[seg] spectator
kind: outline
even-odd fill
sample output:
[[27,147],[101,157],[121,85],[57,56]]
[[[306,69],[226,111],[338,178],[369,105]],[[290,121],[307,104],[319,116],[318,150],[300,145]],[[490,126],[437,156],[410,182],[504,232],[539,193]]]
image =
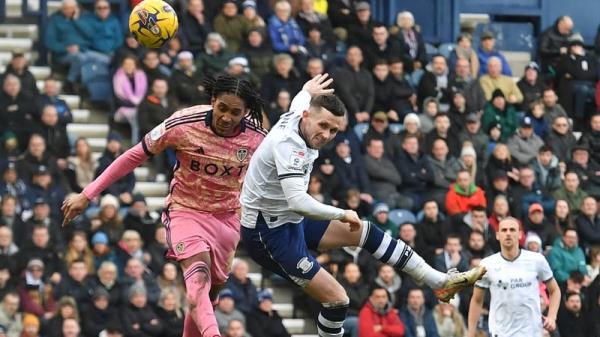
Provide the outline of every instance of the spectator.
[[573,228],[567,228],[561,238],[556,240],[550,253],[548,256],[548,260],[553,272],[554,276],[559,283],[566,282],[571,272],[578,271],[584,275],[587,275],[587,271],[585,261],[585,254],[578,244],[578,238],[577,231]]
[[508,148],[505,144],[499,143],[494,149],[490,157],[486,166],[486,174],[488,178],[488,182],[493,180],[492,176],[496,174],[499,171],[503,171],[510,178],[516,183],[519,179],[519,172],[514,165]]
[[564,109],[558,102],[558,97],[553,89],[549,87],[546,87],[543,92],[543,95],[542,99],[544,104],[544,111],[545,111],[544,115],[548,125],[552,124],[552,123],[555,118],[560,116],[567,117],[567,115]]
[[395,238],[398,234],[398,226],[393,222],[389,218],[389,208],[387,204],[383,203],[380,203],[374,206],[373,214],[367,217],[367,221],[369,221],[391,236]]
[[594,100],[595,86],[598,76],[595,56],[585,51],[583,38],[578,33],[569,38],[569,46],[568,53],[561,56],[559,66],[557,70],[558,88],[558,92],[561,103],[571,115],[578,121],[583,121],[588,115],[586,107],[587,101]]
[[56,251],[54,246],[50,244],[49,228],[39,223],[38,225],[34,226],[31,236],[31,243],[24,244],[16,256],[18,273],[24,270],[28,264],[33,259],[37,259],[41,260],[44,266],[40,267],[45,271],[44,276],[49,278],[54,284],[58,284],[61,278],[60,274],[62,270],[62,264]]
[[531,166],[535,174],[535,179],[542,189],[544,193],[551,193],[560,188],[561,182],[561,170],[558,159],[553,153],[551,147],[544,145],[539,148],[537,156],[531,161]]
[[[350,188],[346,193],[346,195],[343,201],[339,206],[345,209],[350,209],[356,211],[360,218],[365,218],[372,213],[371,209],[371,205],[360,198],[361,193],[358,189],[354,188]],[[317,176],[313,176],[310,178],[314,177],[318,179]]]
[[73,318],[69,318],[64,320],[62,326],[60,330],[62,332],[62,336],[65,337],[82,337],[81,332],[81,327],[79,321]]
[[[31,259],[27,264],[27,268],[18,288],[19,296],[21,300],[21,306],[23,311],[46,319],[53,318],[56,307],[52,293],[52,285],[43,279],[44,269],[44,263],[38,259]],[[23,330],[27,330],[27,322],[26,324],[27,315],[24,316]]]
[[572,171],[567,171],[564,176],[564,182],[562,186],[552,194],[555,200],[561,199],[566,200],[572,213],[576,214],[584,198],[588,196],[587,192],[584,191],[580,186],[580,181],[578,176],[576,172]]
[[[45,166],[41,165],[32,177],[32,182],[29,189],[32,197],[31,204],[38,202],[40,200],[49,206],[49,215],[51,219],[57,222],[61,220],[62,215],[60,210],[61,206],[61,200],[64,200],[65,193],[61,186],[54,182],[49,170]],[[56,244],[62,245],[62,241],[59,236],[55,235],[53,239]],[[48,224],[51,222],[50,218],[46,218],[48,215],[42,219]]]
[[65,173],[68,178],[71,190],[78,193],[82,191],[87,185],[93,181],[95,171],[97,167],[97,162],[93,160],[91,148],[86,138],[81,137],[76,140],[74,145],[75,155],[67,158],[68,165],[68,169]]
[[381,23],[377,23],[372,26],[371,35],[371,39],[363,50],[365,53],[365,67],[368,69],[373,69],[377,61],[380,60],[390,61],[392,57],[396,57],[402,53],[400,46],[397,41],[391,37],[386,26]]
[[257,295],[257,289],[248,277],[249,265],[243,260],[239,259],[233,262],[231,275],[227,281],[226,287],[232,290],[236,308],[244,314],[249,314],[252,310],[258,306]]
[[537,233],[533,232],[528,232],[526,236],[525,245],[524,244],[524,249],[542,254],[544,253],[543,250],[542,240]]
[[94,262],[95,268],[99,268],[105,261],[109,261],[113,263],[118,263],[115,253],[111,249],[109,245],[109,238],[104,232],[98,231],[92,237],[91,242],[93,250],[94,258]]
[[455,69],[459,59],[463,59],[467,64],[470,70],[467,74],[471,75],[468,77],[475,79],[479,77],[479,59],[476,51],[473,49],[472,44],[473,39],[471,35],[467,33],[461,33],[457,38],[455,47],[450,54],[449,58],[450,68]]
[[491,57],[488,61],[488,73],[480,77],[479,81],[487,100],[491,100],[493,98],[495,91],[499,89],[507,99],[508,103],[513,104],[521,104],[524,98],[519,88],[515,83],[510,76],[502,74],[502,65],[501,60],[497,57]]
[[252,82],[252,78],[249,74],[248,61],[244,56],[239,56],[231,59],[228,63],[228,65],[225,70],[225,73],[237,79],[244,80],[248,80],[246,81]]
[[83,231],[75,231],[71,234],[71,238],[69,241],[68,246],[64,254],[63,260],[67,266],[70,266],[72,262],[77,261],[83,261],[86,267],[88,275],[94,275],[96,270],[93,258],[94,258],[93,253],[89,246],[87,237],[87,233]]
[[437,139],[433,142],[432,151],[432,155],[427,157],[431,166],[434,179],[433,180],[433,189],[430,189],[433,198],[437,201],[439,205],[446,205],[445,201],[446,195],[452,183],[454,183],[457,178],[458,173],[462,168],[459,160],[452,156],[449,152],[448,145],[444,139]]
[[340,283],[344,288],[348,296],[350,301],[346,318],[344,322],[344,331],[349,333],[350,337],[358,337],[359,333],[359,313],[369,295],[368,294],[368,285],[364,282],[358,265],[354,263],[348,263],[345,267]]
[[[232,53],[228,48],[226,41],[224,39],[218,32],[208,33],[205,44],[205,52],[198,55],[195,63],[197,72],[206,76],[211,76],[223,72],[234,55]],[[224,6],[231,6],[231,1],[230,1]]]
[[340,175],[337,171],[331,160],[330,156],[319,159],[318,166],[318,171],[317,173],[323,182],[322,181],[321,187],[324,200],[331,200],[331,202],[338,202],[338,200],[335,200],[333,196],[338,194],[337,191],[343,189],[342,181]]
[[144,303],[147,301],[150,306],[155,305],[158,301],[160,294],[160,289],[155,278],[145,271],[143,263],[139,260],[135,258],[131,258],[127,262],[125,269],[125,274],[123,275],[121,283],[122,287],[122,291],[121,298],[125,298],[127,294],[131,295],[132,291],[131,289],[142,289],[146,291],[144,298]]
[[424,39],[416,26],[414,17],[412,13],[408,11],[402,11],[397,14],[396,21],[396,26],[391,27],[392,34],[400,41],[400,48],[403,54],[401,56],[405,63],[407,73],[412,73],[423,69],[427,63],[427,56]]
[[[359,3],[364,2],[356,0],[349,1],[337,0],[333,0],[328,3],[327,11],[327,15],[330,19],[333,27],[337,27],[346,28],[355,21],[356,8]],[[348,33],[343,35],[349,35]]]
[[[95,178],[102,174],[115,159],[122,154],[122,138],[118,133],[112,132],[108,134],[106,147],[102,155],[98,160],[98,166],[95,173]],[[136,181],[135,176],[132,171],[107,188],[105,192],[114,196],[117,196],[122,203],[128,205],[133,201],[132,192]]]
[[36,132],[44,137],[50,155],[58,159],[62,162],[66,162],[66,158],[70,155],[71,151],[67,131],[66,125],[60,122],[57,110],[54,105],[45,105],[41,111],[40,122],[37,126]]
[[527,212],[532,204],[537,203],[543,206],[544,212],[549,214],[554,207],[554,200],[551,195],[542,189],[541,185],[534,179],[536,178],[535,173],[531,167],[526,166],[521,168],[519,172],[519,185],[515,189],[516,201],[520,206],[521,213],[515,213],[516,217],[526,216]]
[[501,131],[500,141],[505,142],[515,133],[518,123],[517,114],[513,106],[506,101],[505,94],[499,89],[495,89],[492,94],[490,101],[486,104],[482,118],[482,127],[487,129],[496,124],[499,124]]
[[[0,223],[5,227],[9,228],[13,232],[19,229],[24,227],[24,223],[18,213],[18,199],[13,194],[9,194],[8,190],[10,190],[12,186],[8,183],[5,189],[6,193],[0,194],[2,197],[0,203]],[[13,167],[5,170],[5,175],[15,175],[15,169],[16,165],[12,163],[8,165]],[[25,184],[20,181],[20,184]],[[4,247],[5,250],[8,247]]]
[[242,43],[251,27],[251,22],[246,18],[238,13],[238,7],[236,2],[232,0],[228,0],[223,2],[222,12],[214,18],[213,25],[214,30],[224,38],[230,51],[234,53],[238,52]]
[[1,132],[13,132],[16,136],[21,152],[29,140],[31,133],[33,116],[35,116],[35,109],[34,98],[31,94],[26,92],[21,86],[20,79],[15,75],[9,74],[3,77],[2,88],[0,95],[0,114]]
[[4,77],[8,74],[12,74],[16,76],[20,81],[22,90],[35,98],[39,95],[39,91],[36,84],[36,80],[33,74],[29,71],[28,66],[28,61],[23,53],[17,52],[13,52],[12,58],[6,68],[2,77]]
[[482,111],[486,102],[485,95],[479,81],[477,80],[477,76],[471,76],[470,69],[469,60],[462,58],[458,58],[454,67],[454,72],[450,74],[448,86],[453,93],[462,92],[465,98],[467,110],[469,112],[475,112]]
[[466,116],[465,121],[465,128],[460,132],[458,136],[460,145],[466,142],[470,142],[473,147],[475,151],[477,161],[477,165],[482,168],[484,167],[484,163],[487,159],[488,137],[482,132],[481,127],[481,123],[480,118],[476,113],[471,113]]
[[600,163],[600,114],[594,114],[590,120],[590,130],[583,133],[583,134],[578,143],[589,148],[592,160],[596,162],[596,163]]
[[298,62],[298,56],[303,52],[301,47],[304,45],[305,39],[304,34],[295,19],[291,18],[292,9],[290,3],[286,0],[278,0],[274,5],[274,15],[268,20],[268,30],[272,45],[273,51],[276,53],[290,53]]
[[171,74],[171,69],[168,68],[160,63],[159,52],[156,50],[151,49],[146,51],[143,57],[141,67],[146,75],[147,79],[147,87],[151,88],[153,83],[155,79],[160,78],[168,78]]
[[257,6],[256,1],[252,0],[247,0],[242,3],[242,14],[250,24],[251,27],[254,28],[265,29],[266,24],[264,20],[257,12]]
[[363,54],[360,48],[351,45],[346,52],[346,61],[343,67],[334,74],[334,83],[336,91],[347,108],[350,122],[350,126],[360,123],[368,121],[374,104],[374,87],[371,74],[366,70],[361,68],[363,61]]
[[323,39],[330,48],[335,47],[336,39],[331,23],[327,15],[320,13],[315,10],[315,0],[301,0],[300,9],[297,14],[296,21],[302,30],[305,36],[309,36],[309,31],[316,28],[321,34]]
[[539,41],[538,54],[540,58],[544,74],[553,74],[559,66],[560,57],[568,53],[569,41],[573,34],[573,28],[574,24],[572,20],[569,16],[560,16],[553,24],[541,33]]
[[572,159],[567,166],[567,170],[574,171],[578,174],[580,181],[583,182],[583,189],[589,194],[595,197],[600,197],[600,165],[592,159],[590,157],[590,149],[583,145],[576,145],[572,151]]
[[[19,249],[13,241],[13,232],[11,228],[7,226],[0,226],[0,256],[7,257],[11,257],[18,253]],[[2,264],[0,262],[0,267],[7,267]],[[2,284],[0,284],[0,288],[3,288]],[[10,266],[14,265],[9,262]],[[0,268],[0,272],[3,268]]]
[[462,251],[463,249],[459,235],[453,234],[449,234],[446,238],[446,240],[443,252],[436,256],[434,265],[436,269],[440,271],[445,273],[449,270],[455,268],[460,272],[468,270],[468,262]]
[[[168,95],[169,88],[167,80],[164,78],[156,78],[151,84],[150,90],[144,99],[140,104],[138,108],[139,112],[137,116],[140,130],[140,137],[145,135],[167,118],[175,111],[175,105]],[[162,172],[165,170],[160,170],[158,171]]]
[[267,113],[267,118],[272,129],[275,125],[279,120],[282,115],[288,112],[291,103],[291,99],[289,91],[283,89],[278,92],[276,100],[272,102],[269,110]]
[[98,62],[101,58],[108,65],[110,57],[123,43],[123,37],[122,26],[116,16],[112,15],[111,11],[110,2],[106,0],[96,0],[94,6],[94,13],[85,14],[80,18],[81,26],[85,28],[85,32],[86,38],[89,42],[90,46],[90,50],[103,54],[104,58],[95,55],[90,61]]
[[139,137],[139,126],[137,118],[138,107],[144,98],[147,88],[147,79],[145,73],[138,66],[137,59],[130,56],[123,59],[119,68],[115,73],[113,77],[113,88],[116,98],[117,111],[115,111],[114,120],[118,122],[126,122],[130,124],[131,128],[131,140],[135,145]]
[[558,158],[560,162],[566,163],[569,159],[569,156],[577,141],[574,135],[570,131],[569,122],[566,117],[557,117],[553,120],[552,129],[547,136],[545,141],[548,146],[551,147]]
[[513,76],[509,65],[506,59],[502,53],[495,49],[496,40],[493,32],[489,31],[484,31],[480,37],[480,46],[477,51],[480,66],[479,73],[479,77],[489,73],[488,66],[489,58],[496,57],[501,64],[500,70],[502,74],[508,76]]
[[126,265],[130,259],[134,258],[142,262],[145,270],[150,261],[150,256],[144,251],[143,247],[143,243],[140,235],[137,231],[129,229],[124,231],[121,238],[118,243],[117,249],[116,250],[118,265]]
[[433,56],[430,66],[430,69],[426,71],[419,83],[417,95],[418,96],[419,104],[422,104],[426,98],[433,97],[437,99],[441,106],[440,110],[444,112],[448,111],[451,100],[451,95],[449,83],[449,72],[446,60],[443,55],[437,55]]
[[514,192],[509,184],[509,180],[507,174],[503,171],[499,170],[490,175],[490,186],[486,192],[486,198],[488,201],[488,210],[491,210],[495,208],[497,198],[500,196],[504,197],[505,201],[507,205],[505,211],[507,216],[510,213],[516,214],[520,214],[521,210],[521,206],[517,204],[517,199]]
[[301,89],[301,80],[299,75],[293,67],[294,65],[294,59],[290,56],[286,54],[278,54],[273,57],[274,70],[269,73],[262,79],[260,91],[261,95],[267,106],[271,106],[276,100],[278,92],[283,89],[287,90],[293,98]]
[[484,207],[487,205],[484,192],[481,188],[477,186],[472,182],[472,178],[470,172],[466,170],[461,170],[457,172],[456,182],[450,185],[448,193],[446,195],[446,199],[445,208],[448,215],[453,216],[460,213],[466,213],[477,206]]
[[[90,220],[91,232],[94,233],[101,231],[107,235],[112,246],[116,247],[120,239],[123,232],[123,225],[122,220],[118,212],[119,208],[119,200],[115,196],[107,194],[102,197],[99,204],[100,210],[98,214]],[[120,265],[121,269],[124,266]]]
[[589,196],[584,198],[580,209],[580,213],[576,220],[576,226],[582,247],[587,251],[593,246],[600,245],[600,217],[598,214],[598,207],[595,197]]
[[449,303],[441,303],[435,306],[433,311],[433,315],[436,325],[436,327],[440,337],[449,337],[464,336],[466,331],[464,319],[460,313],[455,306]]
[[397,189],[401,186],[403,182],[402,177],[390,159],[384,156],[384,145],[382,140],[378,139],[371,139],[367,145],[367,153],[364,158],[366,171],[369,177],[374,194],[373,197],[378,200],[381,200],[391,207],[395,208],[412,209],[414,205],[411,199],[399,193]]
[[173,70],[168,87],[170,89],[178,107],[186,107],[202,103],[206,98],[203,86],[201,86],[203,71],[194,68],[193,53],[184,50],[177,55],[177,63]]
[[19,309],[20,300],[18,294],[14,292],[7,292],[4,296],[0,305],[0,325],[6,327],[5,336],[10,337],[20,337],[23,329],[22,316],[18,309]]
[[423,205],[423,218],[417,223],[417,230],[421,239],[422,239],[424,244],[427,248],[427,252],[424,256],[425,260],[430,264],[434,264],[434,256],[443,252],[444,245],[448,230],[448,223],[446,220],[444,215],[440,213],[438,205],[435,200],[426,200]]
[[247,39],[242,46],[240,51],[249,61],[250,74],[254,83],[256,83],[260,85],[264,76],[269,73],[273,61],[273,53],[271,49],[265,41],[265,36],[262,30],[254,28],[249,31]]
[[544,104],[542,100],[536,100],[530,103],[525,116],[531,118],[533,126],[534,131],[536,135],[543,139],[545,138],[549,130],[549,125],[547,116],[545,114]]
[[[73,120],[72,114],[70,108],[64,99],[59,97],[60,89],[60,82],[55,78],[50,76],[44,80],[44,93],[38,96],[38,113],[45,105],[52,105],[55,107],[58,114],[59,120],[60,123],[65,124],[71,123]],[[38,118],[40,116],[35,116]]]
[[121,315],[122,323],[126,336],[160,336],[164,328],[163,324],[148,303],[147,298],[147,289],[143,286],[136,283],[128,292],[128,303],[122,308]]
[[25,313],[23,316],[23,331],[21,335],[23,337],[41,337],[40,332],[40,320],[35,314],[29,313]]
[[100,264],[97,271],[96,276],[93,281],[94,289],[103,288],[109,295],[109,306],[115,308],[121,304],[122,286],[121,282],[117,279],[118,275],[117,266],[111,261],[105,261]]
[[431,310],[425,307],[425,299],[423,289],[416,288],[409,290],[407,304],[400,312],[400,317],[406,328],[406,336],[415,336],[438,337],[437,327]]
[[165,262],[164,254],[168,249],[166,230],[165,226],[156,226],[154,229],[154,237],[146,247],[147,251],[151,258],[150,269],[156,273],[163,270],[163,266]]
[[[467,261],[471,261],[474,259],[481,259],[493,254],[493,252],[486,242],[486,234],[489,238],[491,236],[489,232],[485,233],[478,230],[474,230],[470,232],[466,248],[461,252],[464,256]],[[507,210],[508,208],[507,203],[505,202],[504,204]]]
[[485,186],[485,182],[484,173],[482,169],[478,169],[477,158],[475,150],[470,143],[465,143],[461,151],[460,160],[461,166],[470,173],[471,178],[471,182],[481,187]]
[[180,22],[181,32],[179,36],[182,40],[182,44],[186,46],[195,55],[197,55],[203,51],[206,39],[209,32],[211,31],[209,19],[205,13],[204,2],[203,0],[191,0],[187,2],[187,7],[180,17]]
[[575,217],[570,211],[569,205],[566,200],[562,199],[556,199],[556,205],[553,220],[556,229],[558,233],[562,236],[567,228],[575,228]]
[[[47,228],[50,235],[50,238],[52,245],[56,251],[61,251],[64,246],[63,237],[58,222],[50,217],[51,213],[51,209],[49,203],[49,199],[43,197],[39,197],[32,201],[33,207],[33,214],[25,223],[22,228],[16,229],[15,242],[24,249],[31,240],[33,231],[36,226],[42,226]],[[35,181],[47,179],[47,176],[41,176],[39,177],[36,175]]]
[[307,38],[304,47],[306,50],[306,54],[301,57],[302,64],[304,64],[306,59],[314,58],[318,58],[326,62],[328,67],[334,63],[335,59],[335,49],[329,45],[326,41],[322,39],[322,34],[317,26],[313,26],[309,28]]
[[551,247],[554,241],[557,236],[556,228],[549,223],[544,214],[544,209],[540,203],[534,203],[530,205],[528,210],[528,214],[527,218],[523,221],[525,231],[529,234],[534,233],[538,235],[541,240],[543,245],[542,247]]
[[589,254],[589,263],[587,266],[588,276],[589,276],[591,280],[595,280],[600,273],[600,246],[595,246],[590,249]]
[[452,218],[452,226],[450,231],[458,235],[461,242],[468,242],[470,235],[472,231],[481,231],[487,238],[491,233],[490,229],[492,224],[488,222],[488,218],[485,207],[479,207],[475,207],[463,216],[457,216]]
[[533,62],[528,63],[525,69],[523,77],[516,83],[523,96],[523,99],[520,110],[527,111],[531,103],[536,100],[541,99],[544,88],[544,84],[539,76],[539,67],[537,63],[532,61]]
[[577,337],[592,336],[593,332],[588,331],[588,317],[587,312],[583,310],[583,306],[581,296],[581,294],[574,292],[568,292],[565,296],[565,300],[564,305],[560,307],[557,319],[557,325],[562,337]]
[[[369,2],[365,1],[355,1],[354,6],[353,17],[350,23],[344,26],[347,30],[347,37],[346,42],[348,46],[356,46],[363,50],[368,46],[372,36],[372,28],[378,22],[373,19]],[[334,26],[336,26],[334,18]]]
[[466,122],[466,118],[468,114],[465,97],[463,92],[458,91],[453,93],[452,100],[448,114],[450,118],[452,128],[455,132],[459,132],[463,129]]
[[[136,59],[142,59],[146,49],[145,47],[141,46],[132,33],[126,33],[124,39],[125,37],[124,43],[121,47],[116,50],[113,56],[110,64],[110,68],[113,69],[117,68],[125,57],[132,55],[136,57]],[[171,41],[178,38],[174,37]]]
[[179,267],[172,261],[168,261],[161,267],[163,268],[155,273],[158,274],[157,282],[159,286],[162,291],[169,290],[173,292],[177,298],[178,306],[183,308],[187,303],[187,301],[185,293],[185,289],[181,273],[179,271]]
[[404,119],[407,114],[416,111],[417,98],[415,89],[411,83],[408,75],[404,70],[403,61],[397,57],[392,57],[389,61],[389,72],[388,81],[390,86],[391,108],[398,116],[399,121]]
[[420,125],[420,130],[423,134],[427,134],[433,129],[434,125],[434,119],[440,110],[440,105],[438,99],[432,97],[428,97],[423,101],[421,113],[419,116],[421,127]]
[[[410,137],[416,137],[417,144],[423,140],[423,134],[420,130],[420,120],[418,115],[414,113],[408,113],[404,118],[403,124],[404,128],[400,133],[396,135],[392,135],[391,139],[391,143],[393,150],[392,156],[395,161],[401,155],[403,150],[402,146],[405,138]],[[418,152],[418,146],[416,151]]]
[[369,299],[360,311],[359,318],[360,325],[359,332],[359,337],[400,337],[405,336],[405,327],[403,323],[400,319],[396,310],[391,305],[388,293],[385,288],[378,286],[374,286],[371,290]]
[[271,292],[268,290],[262,290],[258,296],[258,307],[251,312],[248,316],[248,332],[254,337],[290,337],[290,336],[283,324],[282,319],[277,312],[278,311],[273,310],[273,301]]
[[155,232],[156,220],[150,214],[150,212],[147,206],[146,200],[142,194],[137,193],[133,196],[133,200],[132,204],[123,220],[125,230],[133,230],[141,236],[141,243],[146,249],[154,238]]
[[515,134],[510,137],[507,143],[509,149],[512,157],[520,164],[525,165],[532,161],[538,153],[540,148],[544,145],[544,141],[536,134],[534,133],[533,126],[533,122],[531,117],[525,117],[521,120],[520,127]]
[[363,137],[363,144],[367,144],[372,139],[379,139],[383,140],[386,154],[389,154],[388,157],[391,157],[393,151],[392,147],[392,143],[391,139],[393,135],[389,128],[388,119],[388,115],[383,111],[377,111],[372,115],[369,128],[367,132]]
[[[387,291],[390,303],[390,305],[394,307],[398,306],[400,300],[402,281],[401,277],[396,272],[390,265],[381,264],[378,269],[377,276],[374,280],[373,284],[383,288]],[[411,226],[414,232],[414,226]],[[416,235],[416,231],[414,234]]]
[[[351,154],[350,142],[346,139],[341,139],[341,137],[335,146],[335,154],[333,157],[333,163],[341,176],[343,185],[345,190],[352,188],[357,188],[362,192],[360,197],[369,203],[373,202],[371,187],[368,174],[361,160],[361,153]],[[333,195],[338,200],[343,200],[343,195]]]
[[92,301],[91,305],[82,311],[83,335],[88,336],[98,336],[100,332],[112,325],[120,325],[118,312],[115,307],[110,305],[109,299],[110,295],[103,287],[98,287],[93,290]]
[[389,69],[388,62],[384,60],[378,60],[374,66],[372,67],[375,98],[373,110],[386,112],[388,118],[396,122],[400,120],[396,111],[392,112],[391,103],[392,99],[391,94],[391,81],[389,75]]
[[68,276],[55,288],[55,298],[61,298],[65,296],[70,296],[81,306],[89,305],[91,301],[90,290],[93,289],[90,278],[88,278],[87,267],[84,260],[73,260],[68,267]]
[[430,155],[432,154],[433,143],[439,139],[443,139],[448,146],[450,154],[454,157],[460,157],[461,147],[458,141],[457,137],[453,137],[450,132],[451,128],[451,122],[448,114],[444,113],[438,113],[434,118],[434,129],[426,135],[423,141],[423,152]]
[[225,331],[230,321],[235,319],[241,321],[245,326],[246,322],[245,317],[239,310],[235,308],[235,302],[233,297],[233,293],[229,288],[225,288],[218,293],[219,301],[215,309],[215,314],[220,331]]
[[[176,35],[169,40],[166,44],[163,51],[160,53],[159,58],[161,65],[171,68],[173,67],[177,60],[177,57],[180,52],[184,51],[182,43],[182,39],[181,39]],[[206,46],[206,41],[203,46]]]
[[157,309],[157,315],[164,327],[164,329],[161,336],[168,337],[178,337],[183,335],[184,323],[184,313],[177,293],[171,289],[162,289]]
[[79,322],[80,318],[79,313],[77,307],[77,303],[73,297],[67,296],[62,297],[58,297],[57,307],[53,317],[49,320],[44,322],[42,330],[45,331],[45,336],[52,337],[67,337],[62,335],[62,329],[64,321],[68,319],[74,319]]
[[226,337],[247,337],[243,323],[239,320],[232,320],[227,327],[225,334]]

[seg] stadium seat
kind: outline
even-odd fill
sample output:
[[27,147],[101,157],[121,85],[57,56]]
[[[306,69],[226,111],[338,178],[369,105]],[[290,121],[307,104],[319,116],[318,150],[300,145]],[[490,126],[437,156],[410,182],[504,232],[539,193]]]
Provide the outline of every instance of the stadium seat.
[[105,102],[111,99],[113,94],[111,79],[108,66],[98,63],[87,63],[83,64],[81,72],[81,82],[85,87],[89,100],[93,102]]
[[369,124],[367,123],[360,123],[354,126],[354,131],[359,139],[361,142],[364,136],[367,132],[369,128]]
[[402,130],[403,132],[404,128],[403,124],[399,123],[391,123],[390,125],[389,123],[389,128],[390,132],[394,134],[399,134]]
[[389,212],[389,219],[395,224],[399,226],[400,224],[407,223],[416,223],[416,219],[414,215],[411,211],[403,209],[394,209]]
[[448,59],[453,50],[457,47],[456,46],[454,43],[442,43],[438,48],[438,52],[446,58]]

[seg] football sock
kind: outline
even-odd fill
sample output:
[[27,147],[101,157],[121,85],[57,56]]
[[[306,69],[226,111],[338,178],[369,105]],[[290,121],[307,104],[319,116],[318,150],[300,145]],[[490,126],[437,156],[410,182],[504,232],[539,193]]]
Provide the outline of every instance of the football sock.
[[319,314],[317,323],[318,335],[321,337],[342,337],[344,333],[343,324],[345,319],[349,304],[348,302],[344,303],[322,303],[320,314]]
[[183,337],[202,337],[202,336],[193,318],[194,313],[195,309],[191,309],[186,313],[184,321]]
[[207,264],[201,260],[192,264],[184,273],[184,280],[186,285],[187,297],[188,301],[193,309],[190,313],[196,324],[197,328],[203,337],[209,337],[220,336],[217,323],[212,304],[209,295],[211,283],[210,271]]

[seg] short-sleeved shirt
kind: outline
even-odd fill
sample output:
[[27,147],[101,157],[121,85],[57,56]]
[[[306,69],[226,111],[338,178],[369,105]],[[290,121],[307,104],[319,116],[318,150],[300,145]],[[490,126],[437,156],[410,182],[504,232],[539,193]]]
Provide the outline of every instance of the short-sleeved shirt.
[[480,263],[487,268],[487,272],[481,280],[476,282],[477,287],[490,289],[491,295],[491,300],[489,318],[489,328],[492,336],[503,337],[520,337],[541,336],[543,327],[540,303],[539,282],[546,282],[552,279],[553,275],[548,263],[543,255],[535,252],[521,250],[518,257],[513,261],[509,261],[502,257],[501,253],[497,253],[483,259]]
[[174,150],[176,155],[176,164],[174,168],[174,177],[171,182],[168,196],[165,201],[165,207],[172,209],[184,208],[210,213],[222,213],[236,211],[240,208],[239,197],[241,186],[251,158],[256,149],[266,135],[266,131],[255,124],[249,119],[242,119],[240,126],[240,132],[234,136],[226,137],[219,136],[211,129],[212,113],[212,107],[206,105],[192,107],[178,111],[145,135],[142,141],[142,146],[146,154],[150,156],[169,148]]
[[307,190],[314,161],[318,158],[318,150],[309,148],[300,133],[299,126],[303,111],[309,108],[311,96],[303,90],[295,98],[290,111],[282,116],[278,122],[271,130],[257,150],[251,161],[244,183],[240,200],[242,205],[242,225],[248,228],[255,228],[258,215],[261,211],[268,226],[272,228],[288,223],[299,223],[304,217],[290,210],[280,180],[292,177],[302,177]]

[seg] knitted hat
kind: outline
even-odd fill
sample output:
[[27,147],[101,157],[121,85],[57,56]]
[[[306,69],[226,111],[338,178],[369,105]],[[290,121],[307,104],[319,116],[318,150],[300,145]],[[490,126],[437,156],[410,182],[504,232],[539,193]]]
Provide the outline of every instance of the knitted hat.
[[472,156],[476,158],[477,157],[475,149],[471,146],[464,146],[461,151],[461,158],[465,156]]
[[106,206],[112,206],[116,208],[117,209],[119,209],[119,200],[114,196],[110,194],[107,194],[103,196],[100,201],[100,208],[104,208]]
[[498,97],[506,98],[505,97],[505,96],[501,89],[495,89],[492,94],[492,100],[493,100]]
[[107,234],[101,231],[97,231],[92,237],[91,242],[92,245],[99,244],[109,245],[109,238]]
[[23,316],[23,326],[25,327],[31,325],[33,325],[37,327],[38,329],[40,326],[40,322],[39,318],[35,315],[30,313],[25,313]]
[[416,123],[418,128],[420,128],[421,124],[420,120],[417,114],[413,113],[408,113],[404,118],[404,119],[403,123],[405,124],[408,122],[412,121]]

